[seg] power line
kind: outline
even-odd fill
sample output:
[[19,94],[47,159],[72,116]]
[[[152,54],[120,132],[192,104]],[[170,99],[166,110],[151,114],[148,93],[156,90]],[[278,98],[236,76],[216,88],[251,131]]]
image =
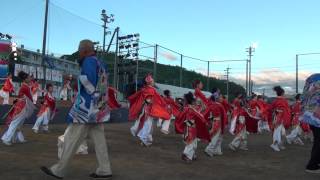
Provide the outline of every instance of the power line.
[[[60,6],[54,3],[50,2],[50,6],[51,5],[68,13],[71,15],[83,20],[87,22],[95,25],[100,27],[102,25],[98,23],[83,17],[75,13]],[[108,29],[112,30],[116,30],[113,28],[108,27]]]
[[[33,7],[32,5],[30,8],[26,8],[26,10],[24,11],[21,12],[23,13],[16,15],[18,16],[16,16],[11,20],[7,23],[1,26],[0,27],[0,28],[4,28],[8,26],[17,20],[22,17],[25,17],[27,13],[28,13],[30,12],[38,6],[40,6],[40,3],[38,2],[36,2]],[[41,5],[42,7],[42,4]]]

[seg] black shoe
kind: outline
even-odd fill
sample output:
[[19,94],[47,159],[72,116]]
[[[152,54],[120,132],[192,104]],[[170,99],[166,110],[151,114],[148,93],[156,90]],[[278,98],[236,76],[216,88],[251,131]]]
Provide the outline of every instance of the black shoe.
[[99,175],[95,173],[93,173],[89,175],[89,177],[97,179],[108,179],[112,178],[112,174],[108,175]]
[[51,170],[44,166],[40,167],[40,168],[44,173],[57,179],[63,179],[63,177],[60,177],[53,174]]

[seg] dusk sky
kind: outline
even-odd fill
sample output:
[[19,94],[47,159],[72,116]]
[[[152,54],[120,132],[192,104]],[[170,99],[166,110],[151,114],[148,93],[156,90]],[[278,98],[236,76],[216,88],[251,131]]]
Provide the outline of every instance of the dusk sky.
[[[254,90],[259,91],[262,87],[269,91],[274,84],[287,86],[288,93],[293,91],[295,74],[295,54],[299,53],[320,52],[320,10],[320,1],[316,0],[270,0],[266,1],[250,0],[177,0],[93,0],[89,1],[69,0],[51,0],[50,8],[48,50],[58,54],[67,54],[76,51],[79,40],[86,38],[102,42],[102,32],[100,16],[101,9],[106,9],[107,13],[115,14],[115,22],[110,24],[111,31],[119,25],[122,35],[130,33],[140,33],[141,40],[152,44],[156,43],[186,55],[206,60],[247,59],[246,48],[255,43],[257,47],[254,53],[252,64],[253,81],[255,85]],[[2,0],[0,15],[0,32],[14,35],[18,44],[23,44],[28,48],[41,50],[45,0]],[[245,62],[230,63],[216,63],[210,65],[210,75],[222,78],[225,68],[229,66],[232,78],[242,84],[245,77]],[[302,80],[311,73],[318,72],[320,55],[301,56],[300,67],[301,73],[299,77]],[[159,62],[176,65],[180,64],[178,55],[164,50],[159,49]],[[199,72],[206,73],[206,63],[191,60],[186,58],[185,67]],[[141,55],[152,56],[153,50],[142,50]],[[300,81],[300,89],[303,85],[303,81]]]

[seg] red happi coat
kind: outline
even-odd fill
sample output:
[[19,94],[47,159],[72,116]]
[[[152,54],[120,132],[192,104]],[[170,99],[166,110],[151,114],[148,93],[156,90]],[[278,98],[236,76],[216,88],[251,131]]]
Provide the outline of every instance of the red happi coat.
[[[218,132],[219,129],[221,129],[221,132],[223,135],[224,129],[226,127],[228,119],[227,114],[222,104],[218,102],[216,102],[210,101],[203,115],[208,124],[211,123],[211,129],[210,132],[211,137]],[[211,118],[214,120],[214,118],[219,118],[220,120],[221,121],[213,121],[211,122]]]
[[274,122],[273,122],[275,126],[282,124],[283,124],[286,129],[287,129],[290,127],[291,123],[291,113],[290,108],[288,102],[285,98],[286,97],[279,96],[272,102],[271,107],[273,114],[274,118]]
[[166,104],[166,108],[169,113],[170,114],[174,116],[175,117],[179,116],[180,111],[179,110],[180,107],[179,106],[171,97],[163,97],[163,101],[164,100]]
[[262,99],[258,99],[257,101],[260,112],[261,117],[263,121],[267,121],[270,128],[272,128],[273,127],[272,118],[271,105],[267,103],[263,100]]
[[292,120],[292,126],[296,126],[300,124],[299,121],[299,117],[301,114],[301,103],[302,102],[298,101],[296,102],[291,106]]
[[[244,128],[248,128],[246,126],[246,121],[249,119],[247,118],[248,116],[247,112],[243,109],[242,108],[237,119],[236,125],[235,132],[236,135],[240,133],[241,133]],[[238,118],[243,117],[245,118],[245,123],[240,123],[240,119]]]
[[112,88],[113,87],[108,87],[108,105],[111,110],[120,108],[121,106],[118,102],[116,96],[117,92],[116,89]]
[[[139,116],[143,110],[143,106],[148,106],[149,112],[148,116],[149,115],[156,118],[160,118],[164,120],[168,120],[170,119],[170,115],[167,111],[165,107],[166,107],[166,104],[159,94],[157,92],[155,88],[151,86],[147,85],[140,90],[134,94],[127,98],[130,104],[129,113],[129,119],[130,121],[138,119]],[[150,104],[146,104],[146,100],[147,100],[149,99],[151,103]]]
[[32,94],[36,94],[40,87],[39,83],[36,81],[32,81],[31,84],[31,92]]
[[[184,141],[188,143],[192,142],[196,137],[206,141],[210,141],[210,135],[208,131],[208,128],[207,123],[202,114],[197,111],[193,106],[189,105],[188,104],[176,119],[175,123],[175,127],[176,133],[180,134],[184,134]],[[192,126],[187,126],[187,124],[190,120],[193,124]]]
[[302,121],[299,121],[299,117],[301,114],[301,102],[299,101],[297,102],[296,102],[291,106],[292,118],[292,126],[295,126],[300,125],[300,127],[301,127],[303,131],[307,133],[311,131],[309,124],[306,123]]
[[2,88],[3,91],[10,93],[14,92],[14,87],[12,81],[12,79],[8,77],[9,78],[6,78],[5,82]]
[[[207,105],[207,104],[209,101],[199,88],[195,88],[194,95],[196,99],[196,100],[200,100],[202,104],[204,107],[204,109]],[[203,108],[201,105],[197,105],[196,109],[200,112],[201,110],[202,112]]]
[[32,103],[32,97],[31,93],[30,88],[26,83],[22,83],[22,84],[19,91],[18,96],[17,102],[15,103],[8,114],[6,121],[6,124],[9,125],[15,116],[20,114],[22,112],[26,105],[26,98],[28,98]]
[[[245,128],[246,128],[246,120],[247,120],[249,116],[247,112],[243,107],[239,106],[235,106],[234,108],[235,114],[234,112],[230,122],[230,128],[229,132],[233,135],[237,135],[239,133]],[[244,118],[244,122],[242,123],[240,122],[240,118]]]
[[227,100],[225,99],[224,98],[221,102],[221,103],[223,106],[226,112],[230,111],[231,109],[231,108]]
[[257,100],[253,99],[249,101],[249,113],[250,113],[246,118],[246,128],[248,132],[253,133],[257,133],[258,129],[258,121],[259,117],[256,115],[258,115],[258,111],[259,107]]
[[240,104],[240,99],[236,98],[235,98],[232,103],[231,105],[232,107],[232,114],[231,118],[233,118],[237,116],[238,116],[241,111],[240,111],[242,108]]
[[48,110],[50,110],[51,114],[51,118],[54,116],[52,116],[56,111],[56,103],[55,99],[51,94],[47,93],[46,94],[44,97],[44,101],[40,108],[40,111],[39,111],[37,116],[39,117],[40,116],[45,112]]

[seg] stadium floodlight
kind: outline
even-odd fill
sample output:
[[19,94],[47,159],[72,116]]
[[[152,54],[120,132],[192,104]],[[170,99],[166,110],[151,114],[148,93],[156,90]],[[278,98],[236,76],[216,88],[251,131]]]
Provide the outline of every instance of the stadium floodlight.
[[129,44],[124,47],[127,49],[129,49],[131,46],[131,44]]

